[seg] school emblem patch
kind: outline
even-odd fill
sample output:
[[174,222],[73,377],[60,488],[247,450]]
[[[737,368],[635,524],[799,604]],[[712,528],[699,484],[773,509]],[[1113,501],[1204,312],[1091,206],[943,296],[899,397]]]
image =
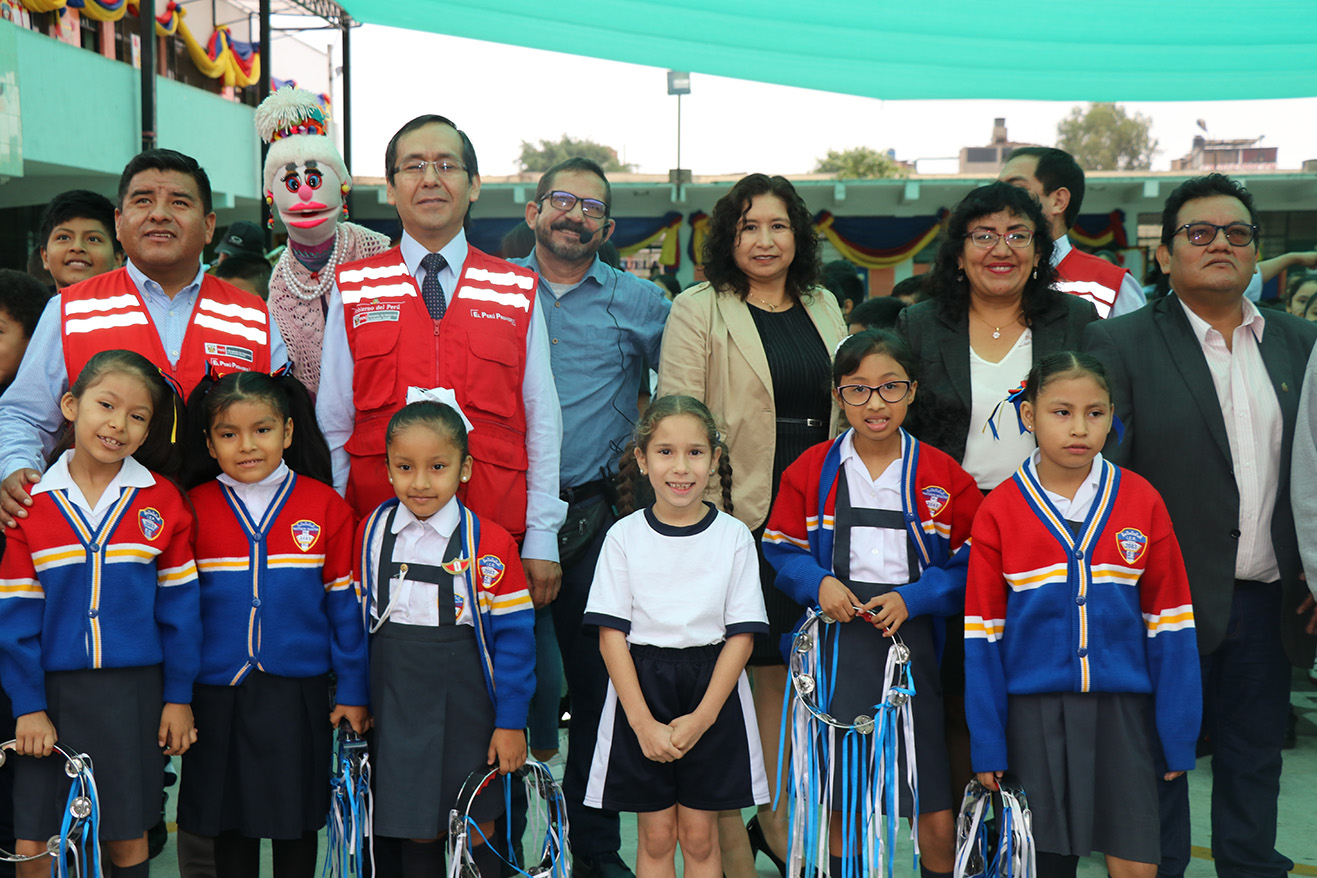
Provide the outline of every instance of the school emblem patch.
[[1126,528],[1119,531],[1116,535],[1116,539],[1120,551],[1127,564],[1133,564],[1142,556],[1146,549],[1147,543],[1147,537],[1140,531],[1134,528]]
[[163,517],[159,511],[151,506],[140,511],[138,518],[141,532],[148,541],[153,541],[159,536],[163,529],[164,523]]
[[481,581],[481,587],[487,590],[492,589],[501,579],[505,570],[505,565],[496,555],[482,555],[476,562]]
[[921,491],[925,503],[931,515],[936,518],[949,502],[950,496],[947,490],[939,486],[928,486]]
[[446,562],[441,565],[443,570],[452,575],[459,575],[465,573],[470,566],[470,558],[466,557],[458,557]]
[[315,522],[303,519],[295,522],[291,525],[291,532],[293,540],[301,551],[308,552],[316,543],[321,533],[321,527]]
[[465,600],[463,594],[455,590],[454,593],[454,609],[455,617],[460,617],[463,611]]

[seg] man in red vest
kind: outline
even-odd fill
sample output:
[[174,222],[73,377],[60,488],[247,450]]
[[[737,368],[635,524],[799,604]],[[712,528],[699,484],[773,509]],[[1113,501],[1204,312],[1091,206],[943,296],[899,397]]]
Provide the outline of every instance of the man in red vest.
[[1100,317],[1118,316],[1141,308],[1147,302],[1142,287],[1129,272],[1102,259],[1075,249],[1068,237],[1068,231],[1078,216],[1084,195],[1085,181],[1084,173],[1071,155],[1059,149],[1040,147],[1025,147],[1013,151],[999,174],[999,179],[1030,191],[1039,202],[1051,225],[1050,232],[1054,240],[1052,263],[1058,274],[1056,288],[1082,297],[1093,303]]
[[559,497],[559,460],[562,431],[561,413],[550,366],[547,332],[536,306],[537,274],[470,247],[463,231],[467,210],[478,198],[480,183],[475,152],[468,138],[443,116],[425,115],[407,122],[387,144],[385,161],[388,201],[396,207],[404,231],[399,246],[377,256],[339,266],[329,300],[316,413],[334,456],[334,482],[361,516],[393,496],[385,468],[385,430],[389,417],[406,403],[409,388],[449,388],[473,426],[468,441],[475,465],[459,496],[473,511],[502,525],[521,542],[524,568],[536,607],[554,599],[561,579],[556,540],[567,509]]
[[211,368],[220,372],[272,370],[288,362],[284,343],[260,298],[204,273],[200,256],[212,237],[216,221],[208,176],[194,158],[170,149],[152,149],[135,156],[124,169],[119,184],[114,229],[128,259],[124,267],[70,285],[49,300],[13,383],[0,399],[0,507],[7,526],[31,504],[26,487],[40,480],[45,458],[64,422],[58,403],[89,358],[100,350],[119,348],[141,352],[189,393]]

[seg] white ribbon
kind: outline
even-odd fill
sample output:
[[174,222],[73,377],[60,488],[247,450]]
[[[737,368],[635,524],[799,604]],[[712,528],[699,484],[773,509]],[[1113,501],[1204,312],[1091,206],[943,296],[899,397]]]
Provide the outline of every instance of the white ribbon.
[[441,387],[427,388],[409,386],[406,395],[406,404],[411,404],[415,402],[428,401],[446,405],[456,411],[463,422],[468,433],[474,429],[472,424],[466,416],[457,401],[454,389]]

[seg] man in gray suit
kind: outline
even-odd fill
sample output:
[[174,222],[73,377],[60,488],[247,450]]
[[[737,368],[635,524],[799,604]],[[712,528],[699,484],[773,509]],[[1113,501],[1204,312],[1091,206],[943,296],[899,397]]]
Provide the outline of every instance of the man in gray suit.
[[[1301,384],[1317,326],[1275,311],[1262,312],[1243,297],[1257,260],[1257,218],[1250,193],[1226,176],[1214,174],[1185,181],[1166,201],[1157,258],[1174,292],[1134,313],[1086,327],[1085,344],[1109,369],[1115,409],[1126,425],[1123,444],[1109,439],[1108,457],[1146,477],[1164,497],[1182,548],[1191,586],[1204,684],[1204,730],[1213,739],[1212,852],[1220,878],[1283,876],[1294,864],[1274,849],[1282,748],[1289,701],[1289,663],[1310,666],[1315,641],[1302,630],[1307,620],[1296,613],[1304,595],[1290,495],[1290,463]],[[1190,849],[1187,781],[1162,782],[1162,876],[1182,876]]]

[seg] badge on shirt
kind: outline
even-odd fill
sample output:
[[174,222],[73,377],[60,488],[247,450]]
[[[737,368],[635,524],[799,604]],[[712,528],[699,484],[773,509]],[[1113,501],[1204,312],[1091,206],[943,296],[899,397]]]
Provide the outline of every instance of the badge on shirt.
[[505,570],[505,565],[496,555],[482,555],[477,561],[477,566],[481,579],[481,587],[490,591],[501,579]]
[[466,572],[470,565],[470,558],[466,557],[458,557],[445,562],[441,565],[443,570],[452,575],[460,575]]
[[315,545],[321,533],[321,527],[315,522],[303,519],[295,522],[291,525],[292,538],[299,549],[305,553]]
[[1140,531],[1134,528],[1125,528],[1116,533],[1116,539],[1120,552],[1128,564],[1133,564],[1142,556],[1146,549],[1147,543],[1147,537]]
[[925,503],[932,517],[936,518],[939,514],[946,506],[950,498],[949,492],[945,489],[939,486],[929,486],[921,490]]
[[204,348],[207,356],[220,356],[240,359],[250,363],[254,362],[254,355],[251,349],[230,345],[214,343],[205,343]]
[[140,511],[138,518],[141,531],[145,538],[150,541],[155,540],[163,530],[164,520],[160,512],[151,506]]

